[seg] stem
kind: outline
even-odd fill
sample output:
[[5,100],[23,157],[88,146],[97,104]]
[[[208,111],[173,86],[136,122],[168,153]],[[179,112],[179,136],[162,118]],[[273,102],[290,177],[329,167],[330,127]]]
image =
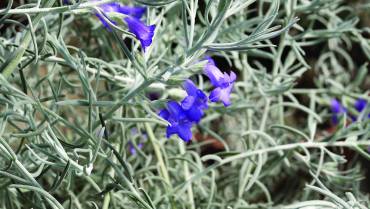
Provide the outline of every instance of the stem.
[[[129,86],[135,85],[136,80],[127,76],[124,76],[112,74],[106,71],[100,71],[94,68],[87,66],[85,70],[93,75],[100,73],[100,77],[101,76],[105,78],[111,79],[123,84]],[[66,64],[66,62],[63,58],[55,57],[57,56],[52,56],[47,58],[43,61],[52,63],[56,62],[60,64]],[[149,88],[150,88],[158,90],[164,90],[166,89],[166,85],[162,83],[156,82],[151,84],[150,83]]]
[[159,142],[158,141],[154,135],[153,131],[149,123],[145,123],[145,127],[148,135],[148,137],[153,146],[156,157],[157,157],[160,168],[160,172],[161,176],[165,179],[165,182],[169,185],[171,185],[169,176],[168,171],[164,162],[162,154],[159,146]]
[[243,158],[249,157],[254,155],[258,155],[270,152],[274,152],[277,151],[295,149],[301,147],[308,148],[312,148],[333,147],[347,147],[352,148],[350,147],[365,146],[370,146],[370,141],[361,141],[353,142],[341,141],[339,142],[313,142],[295,143],[276,146],[263,149],[256,150],[248,152],[241,153],[225,159],[223,159],[219,165],[223,165],[234,161]]
[[265,105],[265,107],[263,116],[261,122],[260,129],[258,130],[263,131],[265,130],[267,118],[270,111],[270,106],[271,102],[270,98],[267,98],[266,96],[265,102],[266,100]]
[[[194,201],[194,197],[191,183],[187,186],[187,190],[190,203],[189,204],[191,205],[191,209],[195,209]],[[184,170],[185,180],[186,182],[189,178],[190,180],[190,174],[188,165],[187,161],[184,161]],[[180,153],[183,155],[184,155],[186,151],[185,147],[185,143],[182,141],[179,142]]]
[[[110,0],[92,1],[81,4],[78,6],[71,5],[58,7],[50,7],[54,4],[55,0],[49,0],[48,4],[44,6],[47,8],[41,8],[35,7],[37,8],[17,9],[12,9],[8,10],[6,14],[38,14],[47,13],[51,13],[55,14],[56,13],[60,13],[68,11],[78,10],[91,8],[95,6],[98,6],[105,3],[111,2],[113,0]],[[51,4],[49,3],[54,2]]]
[[[282,145],[261,149],[250,151],[245,152],[223,159],[219,158],[216,164],[210,166],[204,170],[194,175],[180,186],[176,188],[174,192],[179,192],[189,184],[196,179],[198,179],[202,176],[211,171],[223,165],[245,158],[257,155],[265,154],[271,152],[277,152],[285,150],[290,150],[302,147],[307,148],[312,148],[335,147],[341,147],[356,148],[359,146],[370,146],[370,141],[360,141],[354,142],[342,141],[337,142],[311,142],[295,143]],[[202,157],[207,158],[207,155]],[[215,157],[211,159],[216,159]]]
[[192,0],[190,2],[190,12],[191,10],[190,19],[190,33],[189,48],[191,48],[193,43],[194,37],[195,21],[196,16],[197,8],[198,1],[196,0],[195,1],[195,2]]
[[[32,33],[33,33],[31,25],[30,25],[29,29],[26,33],[23,40],[20,45],[18,49],[12,54],[10,58],[11,59],[9,62],[5,62],[3,66],[1,66],[1,69],[4,69],[2,73],[5,78],[9,77],[12,73],[17,67],[21,60],[32,39]],[[44,14],[43,13],[39,13],[33,20],[34,26],[34,28],[37,28],[37,26]],[[50,0],[45,3],[44,7],[49,7],[53,5],[54,4],[56,0]],[[10,11],[6,14],[11,14]],[[23,14],[25,13],[20,13]]]
[[[160,168],[160,172],[159,172],[161,176],[167,184],[167,187],[165,188],[169,194],[172,194],[173,189],[171,184],[169,174],[166,166],[164,162],[163,158],[159,145],[159,141],[157,140],[149,123],[145,123],[144,122],[146,131],[147,131],[148,137],[150,141],[153,146],[156,157],[157,157]],[[177,208],[174,199],[174,197],[170,196],[169,199],[171,206],[171,208],[175,209]]]
[[102,209],[108,209],[109,208],[110,200],[111,199],[110,196],[110,192],[107,192],[109,193],[105,193],[107,194],[105,195]]
[[[23,185],[18,185],[18,187],[28,189],[35,191],[36,190],[41,194],[42,194],[48,203],[52,206],[57,206],[58,209],[63,209],[63,208],[57,200],[41,187],[41,185],[37,182],[23,165],[23,164],[16,159],[15,158],[14,162],[17,167],[18,170],[27,178],[28,178],[31,184],[35,186],[34,187]],[[10,186],[14,186],[16,185],[12,185]]]
[[90,176],[86,176],[84,177],[87,181],[88,182],[89,182],[94,189],[95,189],[97,193],[101,193],[102,191],[100,188],[94,181]]
[[[102,209],[108,209],[110,204],[111,198],[111,192],[109,192],[105,194],[104,199],[103,205]],[[108,174],[113,180],[115,176],[115,170],[114,168],[110,168]],[[129,186],[132,191],[136,194],[136,190],[133,188],[131,183],[128,183]],[[118,115],[122,115],[122,108],[120,108],[117,114]],[[114,149],[118,150],[119,148],[119,147],[116,143],[116,145],[113,144]],[[117,158],[113,158],[112,161],[114,163],[116,163],[117,162]],[[137,195],[139,196],[138,193]]]
[[51,195],[46,191],[41,188],[32,186],[16,184],[13,184],[8,187],[10,188],[14,188],[25,189],[36,192],[42,195],[50,204],[50,206],[51,206],[56,209],[64,209],[62,205]]

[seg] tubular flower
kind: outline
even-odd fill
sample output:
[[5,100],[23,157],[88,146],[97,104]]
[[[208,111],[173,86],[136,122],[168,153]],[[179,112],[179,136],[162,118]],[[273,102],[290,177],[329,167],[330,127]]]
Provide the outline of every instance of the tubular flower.
[[102,15],[98,13],[96,13],[96,15],[101,22],[105,28],[106,28],[110,31],[111,29],[109,24],[106,20],[105,18],[107,18],[112,24],[116,25],[116,22],[112,20],[107,17],[104,18],[103,15]]
[[[105,13],[115,12],[131,16],[137,18],[141,18],[145,12],[146,10],[146,8],[142,7],[135,7],[125,6],[121,4],[114,2],[110,2],[112,3],[106,3],[98,6]],[[106,28],[110,29],[109,25],[105,18],[103,18],[102,14],[96,13],[96,15],[102,23]],[[116,22],[106,17],[112,24],[116,25]]]
[[347,112],[346,108],[343,107],[340,102],[336,99],[332,99],[331,102],[331,109],[334,114],[341,114]]
[[338,124],[339,120],[339,117],[342,115],[347,113],[347,109],[342,106],[340,102],[336,99],[332,99],[330,105],[332,113],[333,113],[332,120],[334,124]]
[[354,105],[355,109],[359,112],[361,112],[365,109],[367,105],[367,101],[364,99],[360,99],[356,100],[356,101]]
[[185,110],[185,113],[189,120],[193,121],[198,123],[203,115],[204,114],[203,110],[208,108],[207,100],[208,101],[206,94],[195,86],[195,85],[191,80],[187,79],[183,84],[183,86],[186,91],[188,96],[187,96],[183,99],[181,103],[181,107]]
[[146,10],[146,8],[142,7],[135,7],[125,6],[121,4],[114,2],[109,3],[103,4],[99,6],[103,11],[107,13],[111,12],[115,12],[131,16],[139,19],[142,17]]
[[105,15],[105,13],[115,12],[127,15],[124,20],[127,24],[129,31],[134,34],[137,39],[139,40],[144,51],[145,51],[147,47],[151,45],[155,30],[156,26],[152,25],[148,26],[139,20],[144,14],[147,8],[141,7],[133,7],[125,6],[119,3],[112,2],[110,3],[106,3],[98,6],[103,12],[104,14],[96,13],[96,15],[105,27],[109,30],[111,30],[107,18],[112,24],[116,25],[117,23]]
[[232,70],[229,76],[226,72],[222,73],[215,65],[214,62],[211,58],[207,58],[208,62],[204,68],[204,72],[209,78],[212,84],[212,85],[216,87],[211,93],[209,97],[209,99],[213,102],[223,101],[224,106],[228,106],[231,104],[230,97],[231,92],[233,88],[234,83],[236,79],[236,75]]
[[[361,99],[361,98],[357,100],[356,100],[354,104],[355,109],[360,113],[365,110],[368,105],[368,103],[365,99]],[[370,112],[368,115],[368,118],[370,118]]]
[[164,109],[160,111],[159,116],[166,120],[171,124],[167,126],[166,135],[168,139],[172,134],[177,134],[180,138],[186,142],[190,141],[192,137],[191,129],[192,123],[187,116],[184,109],[178,103],[174,101],[171,101],[167,103],[167,109]]
[[130,33],[131,31],[140,42],[143,49],[145,51],[147,47],[151,45],[153,36],[154,36],[154,32],[156,27],[157,26],[153,25],[148,26],[141,22],[139,19],[131,17],[127,17],[123,19],[126,21],[126,22],[128,26]]

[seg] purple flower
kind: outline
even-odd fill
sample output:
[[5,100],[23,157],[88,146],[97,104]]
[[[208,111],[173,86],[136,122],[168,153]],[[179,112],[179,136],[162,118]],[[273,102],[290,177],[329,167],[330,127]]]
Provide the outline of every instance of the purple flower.
[[[129,142],[129,150],[132,155],[136,155],[137,151],[135,147],[132,142]],[[142,149],[143,147],[143,143],[139,143],[137,146],[138,149]]]
[[346,108],[343,107],[340,102],[336,99],[332,99],[330,104],[331,110],[333,113],[332,120],[334,124],[338,124],[339,122],[339,117],[347,112]]
[[180,138],[186,142],[190,141],[192,137],[191,129],[192,123],[187,116],[184,109],[176,102],[175,101],[171,101],[167,103],[167,109],[164,109],[160,111],[159,115],[170,123],[171,124],[167,126],[166,135],[168,139],[172,134],[177,134]]
[[116,22],[112,20],[105,16],[104,18],[103,15],[105,14],[102,14],[96,13],[96,15],[101,22],[105,28],[106,28],[110,31],[111,29],[109,24],[107,20],[105,19],[108,19],[112,24],[116,25]]
[[181,106],[185,111],[186,116],[192,121],[197,122],[199,122],[204,113],[203,110],[208,108],[207,100],[208,101],[206,94],[195,86],[195,85],[191,80],[187,79],[183,84],[183,86],[186,91],[188,95],[182,100],[181,105]]
[[[359,98],[361,99],[356,100],[354,106],[357,111],[361,113],[361,112],[365,110],[368,104],[367,100],[363,99]],[[370,118],[370,112],[368,115],[368,118]]]
[[367,101],[364,99],[360,99],[356,100],[356,101],[354,105],[355,109],[359,112],[361,112],[365,109],[367,105]]
[[[125,6],[121,4],[114,2],[110,2],[112,3],[106,3],[98,6],[101,8],[104,13],[115,12],[131,16],[137,18],[141,18],[145,12],[146,10],[146,8],[142,7],[135,7]],[[96,13],[96,15],[105,27],[110,30],[110,28],[109,24],[106,20],[107,18],[112,24],[116,25],[116,22],[108,18],[107,16],[105,20],[105,18],[104,19],[102,14]]]
[[126,21],[130,32],[132,32],[140,42],[143,49],[145,51],[147,47],[151,45],[153,36],[154,36],[154,32],[156,27],[157,26],[153,25],[148,26],[141,22],[139,19],[131,17],[127,17],[123,19]]
[[135,7],[125,6],[121,4],[114,2],[109,3],[103,4],[99,6],[103,11],[107,13],[111,12],[115,12],[127,15],[140,19],[144,14],[146,10],[146,8],[144,7]]
[[213,59],[209,56],[205,56],[205,59],[203,59],[208,61],[207,65],[208,64],[215,65],[216,67],[216,65]]
[[332,99],[331,102],[330,107],[331,105],[331,109],[334,114],[341,114],[347,112],[346,108],[343,107],[340,102],[336,99]]
[[153,36],[154,36],[154,32],[156,27],[155,25],[146,26],[145,24],[140,21],[140,19],[147,9],[143,7],[133,7],[125,6],[119,3],[112,2],[110,3],[103,4],[99,6],[102,10],[104,14],[96,13],[96,15],[105,27],[109,30],[111,30],[110,26],[106,19],[108,19],[112,24],[116,25],[117,23],[106,16],[104,13],[115,12],[127,15],[124,19],[127,24],[129,31],[133,33],[140,42],[143,49],[145,51],[147,47],[151,45]]
[[216,67],[212,58],[207,58],[208,62],[204,68],[204,72],[209,78],[212,84],[212,85],[216,87],[211,93],[209,97],[209,99],[213,102],[223,101],[224,106],[228,106],[231,104],[230,97],[231,92],[233,88],[234,83],[236,79],[236,75],[232,70],[229,76],[226,72],[223,73]]

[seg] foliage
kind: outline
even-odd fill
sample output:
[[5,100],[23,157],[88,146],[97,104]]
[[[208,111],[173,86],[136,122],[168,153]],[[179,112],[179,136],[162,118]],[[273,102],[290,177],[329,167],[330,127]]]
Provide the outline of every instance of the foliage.
[[[370,81],[368,62],[370,54],[370,4],[359,1],[323,0],[156,0],[121,1],[122,4],[146,6],[146,25],[156,25],[152,44],[143,51],[135,35],[128,30],[121,13],[103,14],[118,23],[107,30],[94,14],[103,15],[99,5],[112,1],[106,0],[98,1],[72,0],[67,4],[61,0],[7,0],[0,11],[0,209],[37,208],[147,208],[347,208],[368,208],[370,204],[369,196],[370,122],[366,117],[370,112],[369,106],[360,114],[352,107],[358,98],[370,102]],[[230,106],[226,107],[221,103],[210,103],[201,122],[192,128],[193,137],[191,143],[185,143],[177,136],[166,139],[166,122],[158,114],[169,100],[182,100],[186,94],[180,85],[189,77],[208,95],[214,88],[202,73],[207,61],[201,61],[210,55],[223,72],[233,71],[237,74]],[[358,121],[351,122],[347,114],[342,114],[338,125],[331,123],[330,100],[337,98]],[[160,97],[154,100],[150,99],[153,94]]]

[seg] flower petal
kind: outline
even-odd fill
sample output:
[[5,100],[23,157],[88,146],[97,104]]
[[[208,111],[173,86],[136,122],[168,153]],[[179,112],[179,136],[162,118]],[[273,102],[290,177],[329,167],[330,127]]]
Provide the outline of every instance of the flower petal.
[[108,19],[112,24],[116,25],[117,23],[106,16],[103,17],[104,14],[95,13],[97,14],[95,14],[101,22],[105,28],[106,28],[110,31],[111,30],[111,26],[110,25],[106,19]]
[[185,110],[186,110],[190,109],[193,105],[195,100],[195,97],[192,96],[188,96],[184,98],[181,103],[181,107]]
[[198,89],[193,82],[189,79],[185,80],[183,83],[183,87],[189,96],[195,96]]
[[134,7],[122,5],[122,4],[115,2],[109,2],[111,3],[107,3],[99,5],[99,9],[100,7],[105,13],[114,12],[115,12],[127,15],[140,19],[143,15],[145,13],[146,9],[145,7],[140,7],[134,6]]
[[186,142],[189,142],[190,141],[192,137],[191,128],[191,124],[187,123],[180,126],[179,125],[178,132],[178,136],[183,140]]
[[169,126],[171,125],[167,126],[166,133],[166,137],[169,138],[172,136],[170,135],[176,134],[178,131],[178,127],[176,126]]
[[197,92],[197,97],[196,104],[199,108],[206,109],[208,108],[208,99],[205,93],[202,91],[198,89]]
[[367,101],[364,99],[360,99],[356,100],[356,101],[354,105],[355,109],[359,112],[361,112],[365,109],[367,105]]
[[236,75],[232,70],[230,73],[230,83],[235,81],[236,79]]
[[180,116],[178,115],[182,114],[183,110],[179,104],[175,101],[169,101],[167,104],[167,108],[169,113],[170,113],[171,116]]
[[211,102],[218,102],[220,98],[221,90],[221,88],[219,87],[211,91],[209,98]]
[[136,6],[133,7],[121,5],[120,6],[118,10],[119,13],[125,14],[139,19],[143,16],[146,11],[146,8],[144,7],[140,7]]
[[203,59],[208,61],[208,64],[216,65],[214,59],[213,61],[212,57],[208,56],[205,56],[205,59]]
[[107,13],[112,12],[118,12],[120,7],[120,4],[115,2],[109,2],[111,3],[107,3],[99,5],[99,9],[100,8],[105,12]]
[[221,89],[220,96],[220,100],[223,102],[224,106],[229,106],[231,104],[230,97],[231,92],[233,87],[233,85],[231,85],[226,88]]
[[136,155],[136,150],[134,146],[130,143],[129,146],[129,150],[131,154],[132,155]]
[[150,46],[152,42],[152,40],[156,26],[154,25],[147,26],[138,19],[136,18],[131,17],[127,17],[123,19],[126,21],[129,31],[133,33],[138,40],[139,40],[144,51],[146,50],[146,48]]
[[168,120],[170,116],[170,114],[168,110],[167,109],[163,109],[159,112],[159,116],[166,120]]
[[196,122],[197,123],[199,122],[204,113],[201,108],[195,107],[197,106],[193,106],[185,112],[186,116],[192,121]]
[[345,112],[345,110],[342,106],[340,102],[336,99],[332,99],[331,102],[331,104],[330,104],[332,112],[337,114]]
[[207,75],[211,82],[215,87],[220,87],[222,84],[222,80],[224,76],[222,72],[214,65],[211,64],[207,64],[204,69],[204,73]]

